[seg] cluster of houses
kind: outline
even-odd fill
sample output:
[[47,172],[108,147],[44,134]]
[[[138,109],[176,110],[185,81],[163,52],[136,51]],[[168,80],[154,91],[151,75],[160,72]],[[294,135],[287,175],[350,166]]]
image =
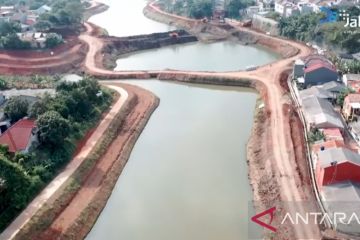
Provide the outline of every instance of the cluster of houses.
[[247,13],[251,16],[255,14],[265,15],[270,12],[275,12],[279,14],[279,16],[285,17],[289,17],[294,15],[305,14],[313,12],[322,12],[326,13],[329,8],[336,7],[342,7],[355,6],[359,4],[359,0],[257,0],[256,6],[252,6],[247,9]]
[[[300,59],[295,62],[293,69],[293,76],[295,80],[295,91],[306,123],[306,127],[309,132],[316,130],[322,133],[323,139],[317,141],[311,146],[312,154],[312,158],[317,186],[319,190],[322,200],[328,212],[333,213],[337,211],[355,211],[360,215],[360,156],[359,152],[360,146],[360,74],[351,74],[339,76],[335,66],[327,59],[323,56],[319,55],[313,55],[304,59]],[[337,229],[344,232],[359,234],[360,229],[351,225],[346,225],[338,224]],[[339,106],[337,100],[346,94],[342,106]]]
[[41,32],[37,32],[35,25],[38,20],[40,15],[50,12],[52,10],[50,6],[44,5],[39,8],[35,10],[29,10],[29,6],[23,3],[19,3],[19,4],[11,6],[0,6],[0,22],[16,22],[20,24],[21,28],[21,32],[17,33],[18,37],[23,41],[30,42],[33,48],[45,48],[46,34]]

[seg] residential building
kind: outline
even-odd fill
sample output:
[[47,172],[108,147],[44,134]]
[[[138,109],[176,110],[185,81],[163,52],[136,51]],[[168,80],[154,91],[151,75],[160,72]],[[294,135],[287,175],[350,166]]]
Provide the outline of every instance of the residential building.
[[338,81],[339,76],[335,67],[329,60],[324,57],[320,55],[312,55],[305,59],[304,60],[304,82],[303,82],[305,86],[309,86],[320,85],[329,82],[334,81]]
[[23,41],[30,42],[32,48],[45,48],[46,46],[46,38],[47,34],[46,33],[38,32],[26,32],[22,33],[17,33],[18,37]]
[[323,129],[323,133],[326,141],[330,141],[334,140],[335,141],[344,142],[344,140],[340,130],[337,128],[329,128],[327,129]]
[[45,13],[51,12],[52,8],[47,5],[44,5],[42,6],[36,10],[35,9],[36,14],[41,15]]
[[351,181],[360,183],[360,155],[357,153],[349,149],[344,147],[338,148],[332,148],[321,150],[315,155],[316,167],[316,181],[319,189],[321,190],[323,186],[325,186],[341,182],[350,180]]
[[0,144],[3,145],[7,145],[10,153],[14,153],[19,152],[27,153],[32,145],[37,141],[37,139],[35,129],[35,122],[34,120],[26,119],[22,119],[17,122],[4,132],[0,137]]
[[281,15],[279,16],[285,17],[289,17],[296,14],[299,14],[300,12],[297,6],[292,2],[285,0],[283,1],[279,1],[275,2],[275,6],[274,11]]
[[260,12],[260,6],[251,6],[245,9],[245,15],[251,18],[252,18],[254,14],[256,14]]
[[314,12],[313,5],[308,2],[303,2],[305,1],[297,3],[297,6],[301,14],[307,14],[313,12]]
[[335,98],[333,94],[329,91],[326,90],[321,87],[317,86],[311,86],[313,87],[299,91],[299,95],[301,103],[304,99],[311,97],[315,97],[328,100],[328,101],[333,102]]
[[336,228],[337,231],[358,235],[360,234],[359,224],[355,218],[351,218],[355,212],[356,216],[360,216],[360,184],[356,182],[348,181],[342,182],[326,186],[324,186],[321,195],[326,210],[329,215],[332,216],[336,213],[342,213],[345,215],[343,221],[337,221]]
[[360,74],[345,74],[342,79],[345,85],[350,88],[354,90],[355,92],[360,93]]
[[304,72],[305,64],[303,60],[301,59],[297,59],[295,62],[293,69],[293,75],[295,79],[296,77],[296,79],[300,77],[303,77],[304,76]]
[[354,121],[356,122],[352,122],[348,123],[349,130],[352,136],[356,141],[359,145],[360,143],[360,122],[358,121]]
[[319,98],[314,96],[302,100],[301,104],[308,130],[315,128],[321,129],[332,128],[338,128],[342,131],[344,129],[344,125],[341,119],[340,114],[335,111],[334,108],[330,102],[324,99]]
[[[312,152],[316,154],[320,151],[324,151],[326,149],[334,148],[338,148],[345,147],[345,143],[343,141],[335,140],[327,140],[325,141],[313,144],[312,147]],[[314,158],[314,161],[316,167],[316,163],[315,159],[317,158]]]
[[324,84],[318,86],[320,87],[324,90],[331,93],[333,97],[334,98],[336,99],[338,95],[346,90],[346,86],[340,82],[331,81]]
[[356,120],[360,115],[360,93],[356,93],[352,94],[353,93],[349,94],[345,97],[342,111],[344,116],[346,120],[351,121]]

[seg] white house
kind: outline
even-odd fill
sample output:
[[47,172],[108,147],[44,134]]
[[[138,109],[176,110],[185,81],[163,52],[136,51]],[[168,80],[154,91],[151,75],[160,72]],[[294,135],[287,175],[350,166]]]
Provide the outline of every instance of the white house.
[[280,14],[280,16],[287,17],[289,17],[293,15],[301,13],[300,12],[298,6],[291,2],[284,0],[286,1],[283,1],[275,2],[275,7],[274,11]]
[[297,5],[298,8],[301,14],[305,14],[309,13],[314,12],[313,5],[307,2],[299,2]]
[[36,10],[34,11],[39,15],[50,12],[52,9],[52,8],[47,5],[44,5],[42,6]]

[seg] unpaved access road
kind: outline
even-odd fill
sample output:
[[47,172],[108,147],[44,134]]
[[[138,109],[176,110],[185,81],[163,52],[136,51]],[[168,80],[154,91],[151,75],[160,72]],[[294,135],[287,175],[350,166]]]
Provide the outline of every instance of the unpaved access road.
[[[270,36],[242,27],[233,22],[233,26],[241,31],[245,31],[273,41],[284,44],[288,44],[297,49],[298,53],[291,57],[260,67],[254,71],[246,72],[242,71],[238,72],[206,72],[184,71],[112,71],[104,69],[98,65],[96,59],[101,52],[104,45],[102,39],[92,34],[93,30],[93,26],[89,23],[85,23],[87,31],[83,33],[80,37],[89,47],[84,66],[89,74],[105,78],[137,78],[140,76],[157,76],[161,74],[173,75],[175,80],[177,76],[196,76],[210,79],[215,77],[224,78],[229,78],[241,80],[245,79],[254,80],[262,83],[266,88],[267,95],[266,104],[267,109],[271,112],[271,139],[272,151],[269,155],[277,170],[277,177],[280,189],[282,200],[287,201],[299,201],[308,200],[309,196],[305,190],[299,187],[301,184],[299,174],[296,168],[294,149],[289,129],[289,123],[284,115],[283,108],[284,104],[289,101],[287,94],[283,92],[280,82],[280,77],[283,72],[289,69],[297,58],[308,56],[312,53],[312,49],[300,43]],[[19,228],[25,224],[52,194],[59,184],[58,182],[64,182],[62,179],[70,175],[65,172],[61,173],[29,206],[10,226],[0,237],[2,239],[9,239],[17,232]],[[299,225],[294,229],[297,239],[320,239],[320,232],[317,226],[306,225]],[[154,11],[159,11],[159,14],[166,14],[174,20],[188,21],[185,18],[177,19],[177,16],[166,13],[154,8]],[[298,211],[303,212],[307,211],[306,206],[301,206]],[[188,19],[190,25],[194,20]],[[58,224],[56,228],[62,228]],[[111,111],[115,111],[115,106]]]
[[[87,31],[80,38],[89,45],[89,53],[86,59],[85,67],[88,69],[89,73],[107,78],[116,76],[120,78],[132,77],[128,75],[155,74],[167,74],[175,76],[184,75],[184,76],[217,77],[221,78],[226,77],[230,78],[255,80],[263,83],[266,88],[268,98],[266,103],[268,109],[271,113],[271,142],[272,146],[273,162],[277,169],[277,176],[280,189],[282,201],[299,202],[308,200],[312,198],[307,195],[312,193],[301,188],[299,173],[295,167],[296,165],[293,143],[290,135],[288,119],[285,119],[283,111],[284,105],[289,99],[283,91],[280,82],[280,77],[283,72],[290,69],[296,59],[312,54],[313,50],[304,44],[293,41],[266,35],[247,28],[242,27],[236,22],[232,22],[231,25],[241,31],[245,31],[269,40],[276,41],[280,44],[287,44],[297,49],[298,53],[291,57],[274,62],[261,67],[253,71],[227,72],[206,72],[184,71],[115,71],[105,70],[96,65],[95,57],[101,50],[103,46],[101,39],[91,35],[93,26],[86,23]],[[318,226],[306,225],[298,225],[294,230],[298,239],[320,239],[321,235]],[[180,20],[185,21],[184,17],[178,20],[176,15],[169,14],[162,11],[155,7],[154,10],[166,15],[174,18],[174,21]],[[295,210],[301,213],[305,213],[308,209],[301,205],[296,209],[289,209],[293,212]],[[193,24],[192,18],[188,24]]]
[[87,157],[93,148],[102,136],[114,118],[115,115],[120,111],[128,97],[128,92],[121,87],[117,86],[110,86],[113,90],[117,91],[120,95],[120,97],[103,119],[82,148],[80,152],[76,155],[61,173],[52,181],[48,185],[27,207],[7,228],[4,232],[1,233],[0,238],[2,240],[8,239],[12,239],[19,231],[36,213],[54,194],[71,176],[75,171]]

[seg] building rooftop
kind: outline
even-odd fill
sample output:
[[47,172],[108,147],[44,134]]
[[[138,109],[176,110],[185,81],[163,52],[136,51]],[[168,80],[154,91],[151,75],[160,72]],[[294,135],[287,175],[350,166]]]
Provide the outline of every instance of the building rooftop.
[[9,148],[9,152],[16,153],[14,152],[25,150],[31,138],[32,132],[35,126],[35,120],[23,119],[17,122],[13,125],[6,131],[0,136],[0,144],[3,145],[7,145]]
[[309,88],[299,91],[299,95],[302,100],[307,98],[310,97],[317,96],[315,97],[326,99],[334,98],[332,93],[328,91],[327,90],[317,86],[313,86]]
[[343,137],[339,129],[337,128],[331,128],[327,129],[324,129],[323,131],[324,137],[325,135],[326,140],[343,140]]
[[324,168],[330,167],[333,163],[340,164],[340,163],[349,162],[360,166],[360,155],[346,148],[341,147],[339,148],[329,148],[318,152],[319,162],[321,167]]
[[312,146],[312,151],[316,153],[317,153],[322,149],[323,149],[338,148],[346,147],[343,141],[335,140],[328,140],[330,141],[320,142],[322,143],[317,143],[313,145]]
[[[338,213],[342,213],[346,214],[346,223],[350,220],[352,215],[355,213],[358,218],[360,218],[360,184],[349,181],[343,182],[325,186],[322,187],[322,195],[325,199],[324,204],[325,208],[329,214]],[[350,222],[350,224],[341,224],[341,222],[337,224],[336,229],[343,232],[359,234],[360,230],[359,225],[356,220],[352,219],[353,221]]]
[[316,70],[320,68],[326,68],[332,71],[337,72],[335,67],[328,59],[323,56],[319,55],[312,55],[304,59],[305,65],[305,69],[303,70],[307,73]]
[[305,117],[308,123],[313,123],[316,127],[323,128],[339,128],[343,129],[344,125],[338,113],[334,109],[330,102],[324,99],[319,98],[315,96],[311,96],[302,100],[302,106]]
[[343,76],[347,78],[347,81],[360,81],[360,74],[346,74]]
[[346,97],[347,101],[349,101],[351,103],[360,103],[360,94],[356,93],[351,93],[352,94],[348,94]]
[[332,92],[340,92],[345,90],[346,88],[347,87],[343,84],[335,81],[330,81],[332,82],[323,83],[325,84],[319,85],[323,88],[322,89]]

